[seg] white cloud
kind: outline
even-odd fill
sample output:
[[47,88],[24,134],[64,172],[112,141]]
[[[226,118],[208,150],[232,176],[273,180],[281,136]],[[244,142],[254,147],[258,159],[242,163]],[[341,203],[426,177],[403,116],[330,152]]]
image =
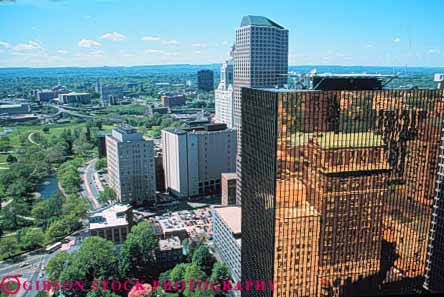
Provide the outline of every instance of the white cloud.
[[104,34],[99,38],[104,39],[106,39],[114,41],[122,41],[126,39],[126,36],[120,33],[116,32],[109,32]]
[[203,53],[199,50],[193,52],[196,54],[200,54]]
[[193,47],[206,48],[207,46],[207,44],[201,43],[193,43],[192,45]]
[[69,53],[69,51],[61,49],[62,50],[59,50],[55,51],[60,54],[64,55]]
[[223,41],[222,44],[224,45],[228,45],[229,44],[228,41]]
[[0,41],[0,47],[3,47],[8,49],[12,47],[10,43],[2,41]]
[[143,52],[150,54],[160,54],[164,53],[164,51],[152,49],[147,49]]
[[393,39],[393,42],[397,43],[401,42],[401,39],[398,37],[397,37]]
[[428,52],[428,54],[440,54],[441,53],[440,50],[434,49],[429,49]]
[[140,39],[143,41],[159,41],[161,38],[158,36],[145,36]]
[[13,50],[18,51],[24,51],[31,50],[40,49],[42,48],[40,44],[38,42],[34,41],[29,41],[26,43],[22,43],[18,44],[13,47]]
[[176,45],[180,43],[176,40],[162,40],[162,44],[169,45]]
[[364,47],[368,48],[372,48],[375,47],[371,44],[368,44]]
[[147,54],[153,54],[165,56],[177,56],[177,53],[173,52],[167,52],[162,50],[152,49],[146,49],[144,52]]
[[101,45],[100,43],[94,40],[84,39],[83,39],[79,41],[78,46],[80,47],[89,48],[100,47]]

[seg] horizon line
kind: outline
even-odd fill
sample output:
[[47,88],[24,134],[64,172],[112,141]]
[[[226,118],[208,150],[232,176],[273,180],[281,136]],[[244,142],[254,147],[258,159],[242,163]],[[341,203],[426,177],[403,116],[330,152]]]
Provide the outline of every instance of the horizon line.
[[[11,69],[43,69],[66,68],[81,68],[85,69],[90,68],[125,68],[148,67],[176,66],[210,66],[221,65],[224,63],[214,63],[198,64],[182,63],[177,64],[155,64],[133,65],[116,65],[112,66],[108,65],[94,66],[0,66],[0,70]],[[291,65],[288,65],[288,67],[304,67],[308,66],[315,67],[368,67],[395,68],[423,68],[427,69],[442,68],[444,69],[444,65],[442,66],[419,66],[397,65],[352,65],[330,64],[295,64]]]

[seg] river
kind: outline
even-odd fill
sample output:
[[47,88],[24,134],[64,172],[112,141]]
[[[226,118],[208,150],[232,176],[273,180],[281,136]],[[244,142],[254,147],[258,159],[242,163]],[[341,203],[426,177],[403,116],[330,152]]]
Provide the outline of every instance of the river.
[[58,192],[58,180],[57,175],[54,174],[46,178],[37,188],[37,192],[40,193],[40,194],[43,199],[47,199]]

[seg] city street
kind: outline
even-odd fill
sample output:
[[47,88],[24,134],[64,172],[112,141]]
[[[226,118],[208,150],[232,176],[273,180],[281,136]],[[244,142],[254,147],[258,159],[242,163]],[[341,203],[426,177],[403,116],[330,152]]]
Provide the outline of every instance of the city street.
[[84,185],[84,189],[86,190],[81,193],[89,200],[89,201],[93,210],[101,207],[101,205],[98,200],[100,193],[98,185],[95,183],[97,182],[94,177],[95,173],[95,165],[97,161],[97,159],[92,159],[94,160],[89,161],[84,169],[83,173],[82,174],[82,178]]

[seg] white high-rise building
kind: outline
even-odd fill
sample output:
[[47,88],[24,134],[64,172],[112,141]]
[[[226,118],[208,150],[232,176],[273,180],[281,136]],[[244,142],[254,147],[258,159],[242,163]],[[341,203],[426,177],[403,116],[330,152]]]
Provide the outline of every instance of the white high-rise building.
[[268,18],[261,16],[244,16],[241,22],[241,26],[236,30],[236,38],[234,54],[234,127],[237,131],[238,135],[238,152],[236,170],[238,176],[237,185],[237,204],[241,204],[241,189],[242,185],[241,174],[241,162],[242,156],[240,155],[241,139],[241,90],[243,87],[254,88],[269,88],[282,87],[287,84],[288,64],[288,30]]
[[220,82],[217,89],[215,91],[215,123],[224,123],[230,128],[234,128],[233,115],[233,62],[232,58],[226,61],[221,67],[220,76]]
[[113,129],[111,135],[106,135],[106,144],[109,186],[114,190],[118,201],[126,203],[139,204],[150,204],[155,202],[156,188],[154,154],[154,146],[153,141],[144,139],[143,134],[139,132],[134,128],[128,125],[122,125],[117,128]]
[[174,195],[180,197],[189,197],[216,193],[220,193],[221,185],[221,174],[225,172],[232,172],[235,170],[237,145],[236,140],[236,130],[227,128],[225,124],[215,124],[185,129],[168,129],[162,130],[162,139],[163,163],[165,178],[165,186],[168,191]]

